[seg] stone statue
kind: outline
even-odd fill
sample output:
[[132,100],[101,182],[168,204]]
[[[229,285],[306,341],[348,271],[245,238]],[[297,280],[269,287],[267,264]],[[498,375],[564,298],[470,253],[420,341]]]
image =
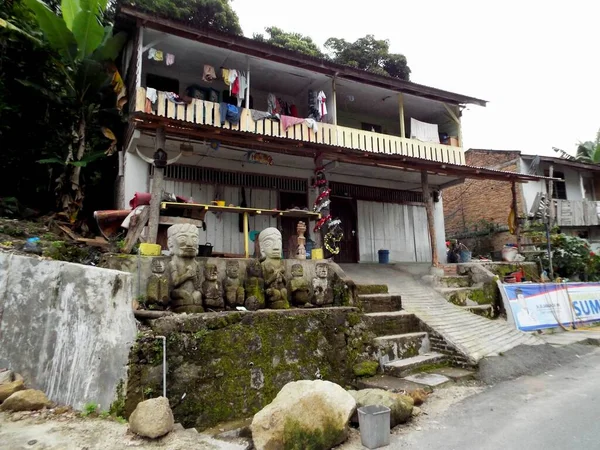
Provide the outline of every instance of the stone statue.
[[333,302],[333,295],[332,290],[329,285],[328,274],[328,265],[323,263],[316,264],[316,277],[312,279],[313,293],[313,299],[312,303],[317,306],[330,306]]
[[305,234],[306,230],[306,225],[303,221],[299,221],[297,227],[297,231],[298,235],[297,242],[296,259],[302,260],[306,260],[306,250],[305,246],[306,242]]
[[151,267],[152,273],[148,279],[146,295],[147,304],[152,310],[154,306],[159,309],[163,309],[167,307],[169,302],[169,282],[168,278],[165,274],[165,265],[161,259],[155,258],[152,260]]
[[302,264],[293,264],[291,270],[292,278],[290,282],[290,287],[291,299],[294,306],[301,307],[311,307],[310,300],[310,287],[308,281],[304,279],[304,272]]
[[259,235],[259,240],[261,255],[263,260],[262,265],[264,279],[266,290],[265,289],[267,307],[274,309],[285,309],[289,308],[285,277],[285,268],[281,260],[282,240],[282,235],[278,229],[271,227],[262,231]]
[[197,227],[190,224],[177,224],[170,226],[167,232],[168,238],[168,247],[172,255],[169,265],[169,270],[172,290],[170,295],[172,309],[176,312],[185,312],[189,313],[200,312],[204,312],[202,305],[202,297],[199,289],[201,284],[200,267],[195,258],[198,252],[199,234]]
[[224,287],[226,302],[228,308],[235,309],[236,306],[244,306],[244,300],[245,298],[244,289],[241,285],[239,277],[239,262],[234,260],[230,260],[226,262],[226,277]]
[[218,270],[215,264],[206,263],[204,269],[204,280],[202,283],[202,295],[203,293],[205,307],[214,310],[223,310],[225,307],[221,282],[218,279]]
[[246,270],[247,274],[244,284],[245,294],[246,297],[245,304],[246,309],[253,311],[265,308],[265,303],[264,282],[261,264],[258,260],[254,259],[249,262]]

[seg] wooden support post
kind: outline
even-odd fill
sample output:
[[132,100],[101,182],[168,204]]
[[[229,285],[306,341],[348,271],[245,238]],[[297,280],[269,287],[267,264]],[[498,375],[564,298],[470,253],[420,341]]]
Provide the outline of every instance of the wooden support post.
[[121,249],[121,253],[129,254],[135,245],[138,241],[141,235],[144,228],[148,222],[149,218],[150,209],[146,206],[139,215],[133,216],[130,222],[130,226],[123,246]]
[[439,261],[437,252],[436,237],[434,222],[433,199],[430,192],[428,180],[428,174],[426,170],[422,170],[421,173],[422,188],[422,192],[425,203],[427,216],[428,228],[431,243],[432,259],[432,264],[435,268],[439,265]]
[[444,106],[447,111],[455,123],[456,123],[458,131],[458,143],[459,147],[463,147],[462,129],[460,117],[459,118],[460,114],[458,114],[449,106],[445,103],[444,102]]
[[335,74],[332,80],[332,109],[333,125],[337,125],[337,100],[336,83],[336,79]]
[[[549,207],[548,214],[549,226],[552,227],[554,226],[555,218],[555,206],[554,202],[553,197],[554,188],[552,180],[548,180],[548,203]],[[553,165],[550,165],[549,170],[549,177],[552,178],[554,174],[554,169]]]
[[249,220],[248,216],[249,216],[248,212],[244,212],[243,215],[244,240],[244,246],[245,258],[249,258]]
[[405,124],[404,109],[403,94],[399,92],[398,96],[399,102],[399,111],[400,131],[400,135],[403,139],[404,138],[406,137],[405,130]]
[[[160,212],[160,208],[164,177],[164,168],[159,168],[155,166],[152,182],[152,187],[150,207],[150,213],[148,229],[148,243],[155,244],[157,240]],[[155,140],[155,151],[161,150],[165,151],[165,147],[166,141],[164,128],[157,128]]]
[[512,181],[511,187],[512,199],[512,208],[514,212],[515,216],[515,222],[516,224],[515,233],[517,244],[518,251],[521,252],[521,244],[520,227],[520,223],[518,215],[517,199],[516,188],[516,182]]

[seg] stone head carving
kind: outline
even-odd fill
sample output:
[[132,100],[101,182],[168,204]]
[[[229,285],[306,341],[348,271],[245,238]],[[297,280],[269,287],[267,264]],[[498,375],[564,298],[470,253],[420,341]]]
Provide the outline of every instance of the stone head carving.
[[168,237],[168,247],[172,254],[176,256],[191,258],[196,257],[198,253],[199,237],[199,232],[196,226],[189,224],[177,224],[170,226],[167,233]]
[[249,277],[256,277],[261,278],[262,276],[262,267],[259,261],[255,259],[253,259],[248,263],[247,268],[247,273]]
[[216,281],[218,277],[218,270],[216,265],[214,264],[206,264],[204,268],[204,276],[205,280],[214,281]]
[[278,229],[273,227],[269,227],[262,231],[259,235],[259,243],[261,255],[262,258],[271,259],[281,259],[282,243],[282,237],[281,233]]
[[154,258],[151,264],[151,269],[152,273],[159,274],[161,274],[165,272],[165,265],[162,260]]
[[230,278],[238,278],[239,274],[239,270],[240,270],[238,261],[227,261],[226,266],[226,276]]
[[303,270],[303,266],[300,264],[293,264],[291,270],[291,272],[292,276],[296,278],[303,277],[304,273]]
[[325,279],[328,277],[328,265],[326,264],[320,263],[316,265],[316,274],[318,278]]

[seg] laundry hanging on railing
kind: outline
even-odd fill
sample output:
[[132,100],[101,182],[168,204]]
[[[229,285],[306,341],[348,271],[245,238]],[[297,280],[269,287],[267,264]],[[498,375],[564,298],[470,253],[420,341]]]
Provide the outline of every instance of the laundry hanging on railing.
[[220,122],[222,127],[226,121],[233,125],[238,125],[240,121],[241,109],[233,105],[221,102],[220,105]]
[[425,142],[440,143],[439,138],[438,125],[419,121],[411,117],[411,129],[410,134],[412,139],[416,139]]
[[148,87],[146,90],[145,113],[151,113],[156,111],[157,107],[157,98],[158,98],[156,89]]
[[320,91],[317,96],[317,104],[319,112],[320,117],[321,115],[321,120],[327,114],[326,101],[326,97],[324,92]]
[[299,118],[283,115],[280,116],[280,121],[283,131],[287,131],[288,128],[295,125],[304,123],[305,124],[316,133],[318,130],[318,124],[314,119],[310,118]]
[[148,52],[148,59],[156,61],[161,62],[164,60],[164,56],[163,51],[154,48],[150,48]]
[[169,101],[179,105],[186,104],[186,102],[177,94],[173,92],[166,92],[166,96]]
[[169,66],[173,65],[175,62],[175,55],[168,53],[167,52],[166,59],[166,65]]
[[317,96],[314,91],[310,90],[308,92],[308,110],[309,112],[308,117],[313,119],[317,121],[321,120],[320,112],[319,112]]
[[217,75],[216,75],[214,67],[210,65],[206,64],[205,66],[204,64],[203,75],[202,80],[208,83],[210,83],[216,79],[217,79]]

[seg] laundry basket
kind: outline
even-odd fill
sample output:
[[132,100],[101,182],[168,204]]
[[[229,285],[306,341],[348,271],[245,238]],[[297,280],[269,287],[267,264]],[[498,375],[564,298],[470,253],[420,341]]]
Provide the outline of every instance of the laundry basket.
[[358,408],[358,415],[360,432],[362,445],[370,449],[374,449],[389,445],[390,435],[390,427],[391,411],[388,407],[377,405],[371,405]]

